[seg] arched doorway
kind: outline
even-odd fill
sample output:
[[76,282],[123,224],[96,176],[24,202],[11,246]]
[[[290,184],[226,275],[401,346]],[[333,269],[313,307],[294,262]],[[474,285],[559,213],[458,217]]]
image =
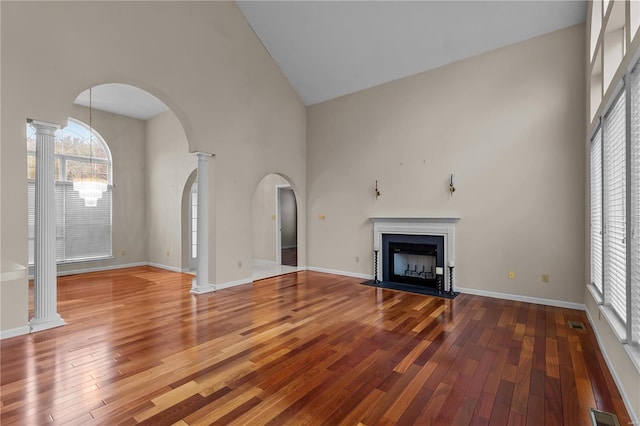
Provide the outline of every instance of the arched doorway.
[[279,174],[269,174],[262,179],[256,187],[253,197],[252,204],[253,234],[253,280],[294,272],[297,271],[298,259],[298,207],[294,190],[290,182]]
[[197,266],[197,242],[198,238],[197,195],[198,190],[197,183],[197,170],[193,170],[184,184],[182,200],[182,268],[183,272],[195,273]]
[[[164,102],[148,91],[128,84],[109,83],[91,87],[91,106],[88,89],[77,96],[72,111],[72,116],[88,123],[107,140],[113,159],[113,206],[110,212],[113,225],[112,244],[112,258],[88,266],[96,269],[113,266],[146,263],[169,270],[182,271],[184,267],[183,259],[181,202],[183,185],[197,166],[196,156],[189,152],[190,147],[182,122]],[[58,266],[63,270],[72,270],[73,264]]]

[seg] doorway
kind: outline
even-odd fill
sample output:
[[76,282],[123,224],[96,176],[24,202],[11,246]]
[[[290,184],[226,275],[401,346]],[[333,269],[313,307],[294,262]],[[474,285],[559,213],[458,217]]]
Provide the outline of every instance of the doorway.
[[276,222],[278,225],[276,228],[276,263],[288,266],[297,267],[297,205],[294,192],[290,185],[278,185],[276,192]]
[[252,203],[253,229],[253,279],[256,280],[297,271],[298,259],[298,206],[293,185],[285,178],[277,174],[269,174],[258,183],[254,192]]

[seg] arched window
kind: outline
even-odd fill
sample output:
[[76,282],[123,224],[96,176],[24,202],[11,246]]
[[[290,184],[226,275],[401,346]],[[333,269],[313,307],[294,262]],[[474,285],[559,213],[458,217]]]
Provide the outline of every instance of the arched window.
[[[112,166],[110,150],[102,137],[83,123],[70,118],[66,127],[56,132],[54,161],[55,165],[56,231],[56,259],[58,263],[94,260],[112,257],[111,239],[112,231]],[[28,202],[28,244],[29,264],[33,265],[34,260],[35,184],[35,153],[36,147],[35,130],[27,124]],[[91,174],[108,183],[107,189],[95,206],[87,206],[84,201],[73,188],[73,179]]]

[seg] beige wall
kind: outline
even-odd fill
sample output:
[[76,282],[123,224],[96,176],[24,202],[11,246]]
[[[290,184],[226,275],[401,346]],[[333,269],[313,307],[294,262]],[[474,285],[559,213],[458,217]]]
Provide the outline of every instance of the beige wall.
[[[185,133],[178,119],[170,110],[146,121],[147,199],[148,197],[147,211],[146,234],[148,242],[148,262],[179,270],[187,267],[183,262],[182,226],[184,206],[182,200],[189,176],[197,167],[196,155],[188,152],[188,145]],[[191,184],[185,191],[190,192]]]
[[[308,108],[308,168],[309,266],[372,275],[372,226],[370,216],[461,216],[456,228],[456,285],[465,288],[578,303],[584,300],[584,114],[584,26],[580,25],[470,58],[451,65],[352,94]],[[451,197],[447,188],[450,173],[455,173],[457,190]],[[376,200],[373,189],[377,178],[382,196]],[[550,284],[541,283],[541,274],[550,274]],[[507,279],[510,269],[516,273],[515,281]]]
[[[189,150],[215,153],[209,180],[211,190],[209,239],[213,246],[209,257],[210,281],[218,283],[246,280],[251,278],[252,236],[251,202],[256,184],[268,173],[277,172],[289,177],[304,207],[306,180],[305,108],[276,65],[258,41],[234,2],[2,2],[1,127],[1,228],[0,245],[3,261],[26,265],[26,156],[24,129],[26,118],[63,124],[71,112],[74,99],[84,90],[95,85],[113,82],[135,85],[155,95],[171,108],[184,128]],[[3,283],[0,288],[2,331],[26,326],[28,306],[27,278]]]
[[261,180],[256,189],[254,194],[252,203],[253,219],[253,258],[266,260],[275,261],[275,234],[276,226],[275,217],[276,213],[275,208],[275,201],[276,185],[284,185],[288,184],[286,180],[280,176],[275,174],[270,174]]

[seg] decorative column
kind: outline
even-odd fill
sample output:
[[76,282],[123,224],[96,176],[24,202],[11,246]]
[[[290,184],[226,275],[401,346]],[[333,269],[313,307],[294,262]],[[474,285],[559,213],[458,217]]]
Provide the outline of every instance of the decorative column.
[[55,133],[59,126],[44,122],[34,121],[30,124],[36,129],[36,169],[35,192],[35,239],[34,262],[34,316],[30,321],[31,332],[39,331],[64,325],[64,321],[57,312],[56,237],[55,174],[54,152],[55,146]]
[[213,155],[209,153],[197,152],[198,165],[197,170],[197,250],[196,276],[192,282],[192,287],[190,292],[193,294],[201,294],[214,291],[215,287],[209,283],[209,238],[208,227],[209,211],[208,168],[208,161]]

